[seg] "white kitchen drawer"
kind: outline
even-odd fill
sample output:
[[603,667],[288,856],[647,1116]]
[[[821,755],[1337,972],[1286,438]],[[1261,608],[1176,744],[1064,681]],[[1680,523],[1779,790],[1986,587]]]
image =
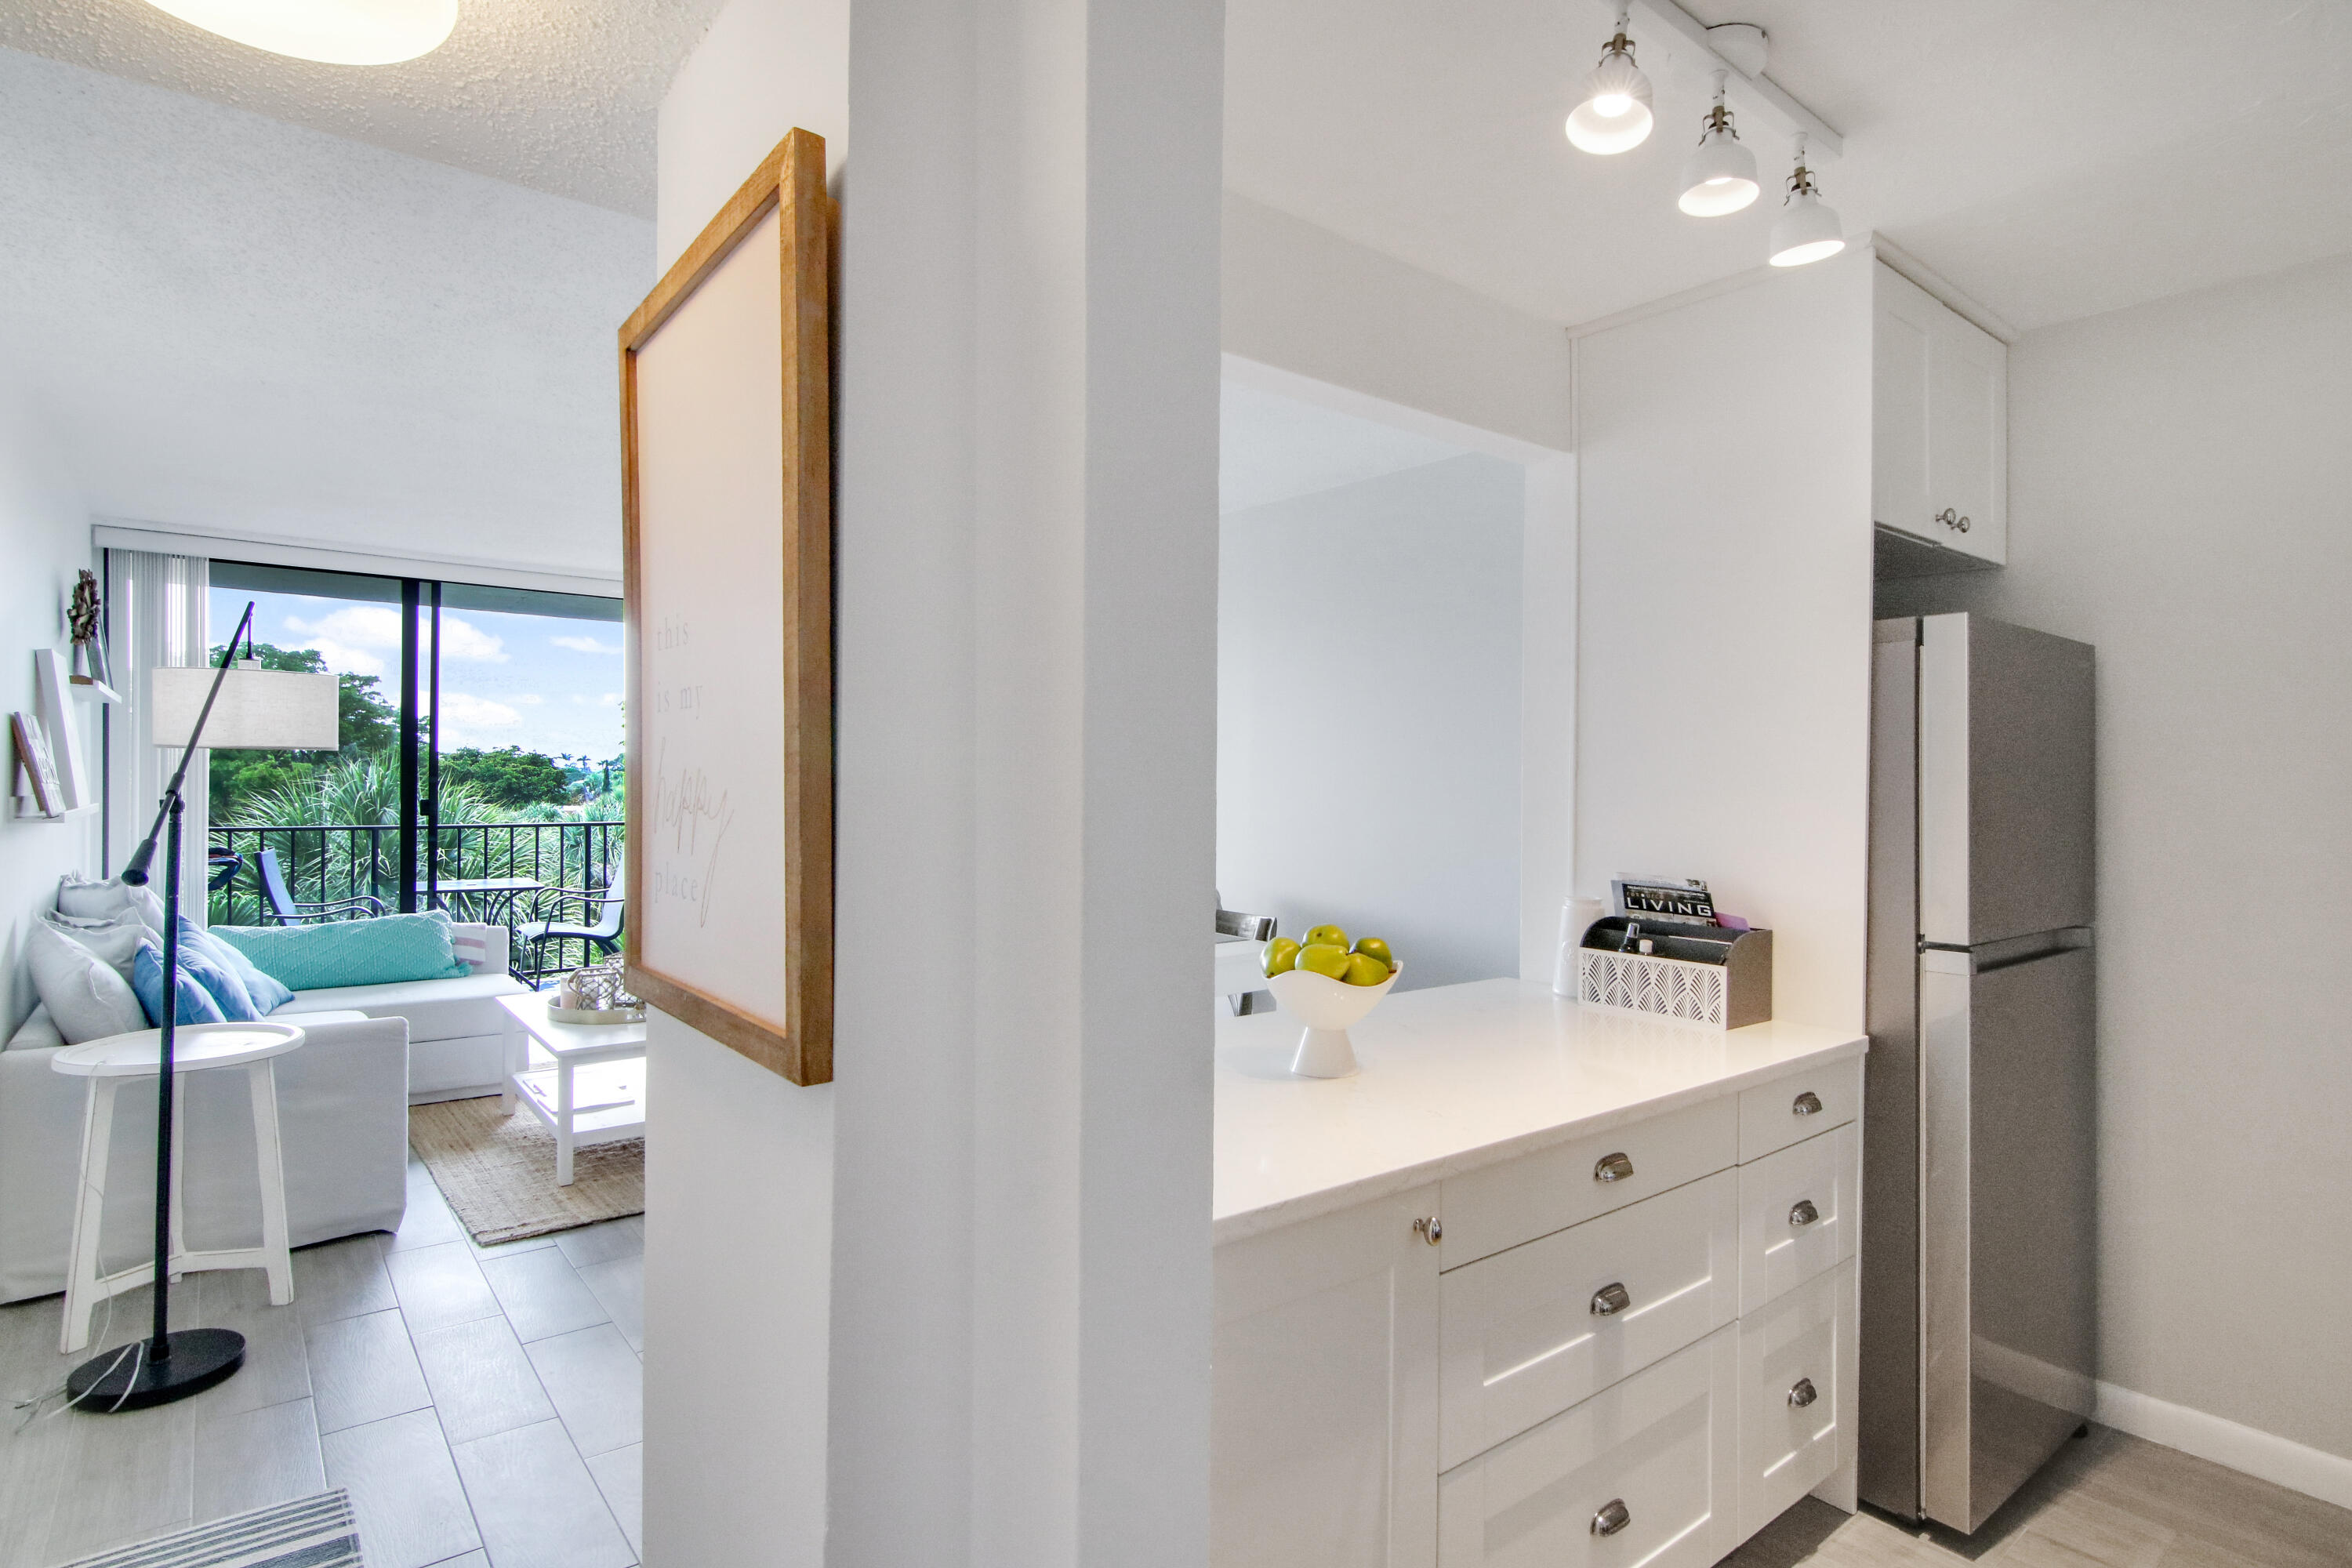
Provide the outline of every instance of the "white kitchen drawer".
[[[1738,1173],[1727,1170],[1441,1275],[1441,1468],[1459,1464],[1715,1331],[1737,1316],[1738,1268]],[[1619,1291],[1625,1304],[1610,1311]]]
[[1740,1215],[1740,1314],[1744,1316],[1853,1256],[1858,1230],[1856,1203],[1859,1182],[1854,1124],[1849,1123],[1739,1167]]
[[1443,1182],[1441,1266],[1449,1270],[1725,1169],[1738,1159],[1738,1101],[1727,1095],[1610,1131],[1580,1138]]
[[1780,1299],[1738,1323],[1739,1362],[1738,1535],[1745,1540],[1833,1475],[1853,1451],[1853,1405],[1856,1362],[1854,1265],[1847,1262]]
[[1739,1096],[1739,1161],[1748,1163],[1827,1130],[1855,1120],[1859,1112],[1863,1089],[1863,1062],[1856,1058],[1832,1063],[1746,1089]]
[[[1737,1326],[1730,1326],[1444,1475],[1439,1483],[1439,1563],[1449,1568],[1707,1568],[1737,1545]],[[1598,1528],[1612,1503],[1625,1510],[1623,1525],[1605,1536]]]

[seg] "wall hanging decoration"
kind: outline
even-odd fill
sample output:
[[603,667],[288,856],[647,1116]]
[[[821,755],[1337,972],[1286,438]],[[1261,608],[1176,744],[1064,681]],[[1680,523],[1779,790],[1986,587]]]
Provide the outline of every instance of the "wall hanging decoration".
[[825,191],[824,139],[796,129],[760,165],[621,329],[627,678],[627,990],[799,1085],[832,1079],[834,773],[828,268],[836,211]]

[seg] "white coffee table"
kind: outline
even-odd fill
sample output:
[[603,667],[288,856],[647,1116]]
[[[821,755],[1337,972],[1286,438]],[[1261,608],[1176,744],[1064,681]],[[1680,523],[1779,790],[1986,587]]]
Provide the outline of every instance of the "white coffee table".
[[[645,1126],[646,1032],[646,1025],[587,1026],[560,1023],[548,1016],[549,993],[531,993],[497,997],[507,1016],[501,1091],[502,1110],[510,1112],[519,1100],[552,1131],[557,1142],[556,1179],[559,1185],[573,1183],[574,1148],[640,1136]],[[552,1066],[538,1069],[530,1065],[534,1047],[552,1059]]]

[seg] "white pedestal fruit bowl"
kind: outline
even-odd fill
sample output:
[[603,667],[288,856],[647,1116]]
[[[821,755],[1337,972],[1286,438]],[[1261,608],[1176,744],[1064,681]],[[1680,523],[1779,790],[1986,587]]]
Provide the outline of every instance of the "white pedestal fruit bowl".
[[1393,964],[1387,979],[1374,986],[1357,986],[1309,971],[1295,969],[1269,977],[1266,984],[1283,1010],[1299,1018],[1305,1027],[1289,1069],[1294,1076],[1332,1079],[1355,1074],[1360,1068],[1347,1030],[1364,1017],[1396,984],[1402,967]]

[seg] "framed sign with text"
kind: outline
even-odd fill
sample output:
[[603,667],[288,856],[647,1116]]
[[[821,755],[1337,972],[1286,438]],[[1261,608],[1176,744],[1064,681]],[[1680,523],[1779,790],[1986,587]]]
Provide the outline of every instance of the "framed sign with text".
[[835,226],[822,137],[795,129],[761,164],[620,330],[627,675],[626,977],[635,995],[798,1084],[832,1079],[834,782],[829,266]]

